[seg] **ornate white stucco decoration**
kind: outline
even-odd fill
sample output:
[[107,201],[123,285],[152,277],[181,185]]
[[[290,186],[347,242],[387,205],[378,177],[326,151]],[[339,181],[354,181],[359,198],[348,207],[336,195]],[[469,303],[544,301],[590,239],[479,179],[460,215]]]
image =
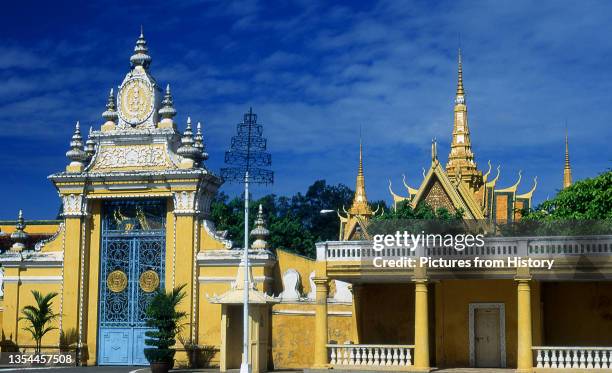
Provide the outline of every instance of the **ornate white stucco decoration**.
[[100,147],[91,171],[115,169],[136,168],[177,168],[170,161],[164,144],[153,144],[151,145],[132,145],[110,146],[104,146]]
[[310,291],[307,296],[308,299],[313,301],[316,300],[316,286],[314,281],[315,275],[315,271],[312,271],[309,276]]
[[333,297],[333,302],[344,303],[352,303],[352,294],[349,287],[350,285],[349,283],[337,280],[334,280],[335,284],[335,293]]
[[185,215],[194,214],[197,212],[196,205],[196,191],[181,191],[173,193],[174,205],[174,213],[177,215]]
[[58,229],[54,234],[54,235],[48,238],[38,242],[35,245],[35,251],[41,251],[47,243],[48,243],[55,240],[59,235],[64,233],[65,225],[62,221],[59,225]]
[[283,287],[283,292],[279,296],[282,301],[298,301],[301,297],[301,287],[300,274],[294,269],[288,269],[284,274],[282,279]]
[[233,245],[233,241],[226,239],[225,235],[222,235],[218,233],[214,224],[212,221],[205,219],[203,220],[202,221],[202,225],[207,233],[213,238],[218,241],[222,242],[227,249],[231,249]]
[[66,195],[62,195],[63,209],[62,215],[65,217],[78,217],[87,215],[87,201],[82,194],[68,194]]

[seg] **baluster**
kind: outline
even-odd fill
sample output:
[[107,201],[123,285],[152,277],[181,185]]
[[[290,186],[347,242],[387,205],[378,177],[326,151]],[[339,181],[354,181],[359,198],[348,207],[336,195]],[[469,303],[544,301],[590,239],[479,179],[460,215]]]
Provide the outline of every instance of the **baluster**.
[[367,365],[368,363],[367,353],[368,349],[364,347],[361,348],[362,361],[362,365]]
[[412,349],[408,348],[406,350],[406,361],[408,366],[410,366],[412,365],[412,361],[411,350]]
[[595,354],[594,361],[594,369],[601,369],[601,365],[600,352],[599,350],[595,350],[594,353]]
[[593,369],[593,363],[592,350],[588,350],[587,353],[587,369]]
[[368,351],[367,362],[368,365],[373,365],[374,363],[374,359],[372,349],[371,347],[368,347],[367,350]]
[[537,362],[536,366],[537,368],[541,368],[543,367],[542,362],[543,361],[542,354],[542,350],[538,349],[537,352],[537,356],[536,360]]
[[580,360],[579,368],[583,369],[586,368],[586,363],[585,365],[586,360],[585,356],[585,352],[584,350],[580,350],[580,357],[579,362]]
[[358,347],[356,349],[355,359],[354,363],[357,365],[361,365],[361,349],[362,348]]
[[608,364],[609,361],[607,356],[608,354],[609,353],[605,350],[603,350],[602,353],[602,361],[601,368],[604,369],[610,368],[610,366]]
[[544,350],[544,368],[550,368],[549,350]]
[[374,349],[374,364],[375,366],[379,366],[380,364],[380,359],[379,350],[376,346]]
[[569,351],[563,350],[559,350],[559,368],[565,368],[566,366],[566,364],[568,369],[570,366],[565,363],[570,360],[568,360],[569,356]]
[[386,348],[387,358],[386,366],[391,366],[393,363],[393,359],[392,348]]
[[395,348],[393,350],[393,365],[395,366],[399,365],[398,358],[398,350],[399,349]]
[[544,357],[543,358],[544,363],[543,366],[545,368],[550,368],[549,350],[547,349],[545,350],[543,350]]
[[331,354],[330,363],[331,365],[335,365],[336,363],[336,347],[331,347]]
[[574,368],[578,368],[579,366],[578,352],[577,350],[573,350],[572,365],[571,367]]
[[348,358],[349,352],[348,354],[348,349],[347,347],[343,347],[342,350],[342,365],[348,365]]
[[350,349],[350,365],[355,365],[355,349],[356,348],[352,347]]
[[404,350],[404,348],[399,348],[399,365],[401,366],[405,366],[406,364]]
[[556,350],[551,350],[551,368],[558,368],[557,361],[557,354]]
[[380,365],[386,365],[387,361],[386,350],[386,348],[381,348],[381,354]]

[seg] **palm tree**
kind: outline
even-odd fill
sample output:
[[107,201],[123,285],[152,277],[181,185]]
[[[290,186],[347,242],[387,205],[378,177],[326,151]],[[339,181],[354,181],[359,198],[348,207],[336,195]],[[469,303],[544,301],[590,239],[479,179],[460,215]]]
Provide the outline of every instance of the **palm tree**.
[[21,311],[23,316],[18,319],[21,320],[25,320],[28,325],[22,329],[31,334],[36,344],[36,348],[35,352],[38,354],[41,350],[41,343],[42,339],[48,332],[57,328],[49,325],[49,323],[56,319],[59,315],[53,312],[52,307],[53,304],[52,299],[58,295],[58,293],[52,292],[43,296],[40,292],[33,290],[31,291],[37,305],[29,305],[24,307]]

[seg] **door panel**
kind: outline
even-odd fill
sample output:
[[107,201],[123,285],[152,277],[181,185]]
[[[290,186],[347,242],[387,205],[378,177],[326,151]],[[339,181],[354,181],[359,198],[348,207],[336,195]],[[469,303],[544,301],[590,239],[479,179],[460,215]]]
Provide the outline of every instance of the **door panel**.
[[132,333],[131,329],[124,329],[114,328],[112,329],[101,329],[100,348],[100,364],[109,365],[126,365],[130,364],[131,356],[132,353],[130,348],[132,344],[130,342]]
[[106,201],[103,206],[102,242],[100,272],[100,317],[99,332],[100,350],[98,358],[99,364],[108,365],[148,365],[144,356],[146,324],[146,307],[157,290],[164,287],[165,221],[165,202],[158,200],[142,200],[138,201]]
[[475,310],[475,349],[476,367],[501,367],[501,346],[499,324],[500,326],[500,314],[499,309],[493,308],[480,308]]

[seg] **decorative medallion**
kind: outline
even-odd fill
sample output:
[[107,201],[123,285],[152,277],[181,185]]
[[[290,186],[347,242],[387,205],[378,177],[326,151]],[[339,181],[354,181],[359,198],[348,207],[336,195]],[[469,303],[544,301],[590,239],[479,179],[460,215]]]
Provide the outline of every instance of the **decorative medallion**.
[[140,124],[150,117],[153,111],[153,93],[151,85],[145,80],[140,78],[136,78],[128,81],[121,87],[121,91],[119,97],[119,114],[124,121],[132,125]]
[[121,270],[115,270],[110,273],[107,278],[107,285],[110,291],[117,293],[122,291],[126,289],[128,281],[127,275]]
[[155,271],[151,270],[147,270],[142,273],[140,277],[139,282],[141,288],[144,292],[149,293],[155,291],[159,286],[160,281],[158,275]]

